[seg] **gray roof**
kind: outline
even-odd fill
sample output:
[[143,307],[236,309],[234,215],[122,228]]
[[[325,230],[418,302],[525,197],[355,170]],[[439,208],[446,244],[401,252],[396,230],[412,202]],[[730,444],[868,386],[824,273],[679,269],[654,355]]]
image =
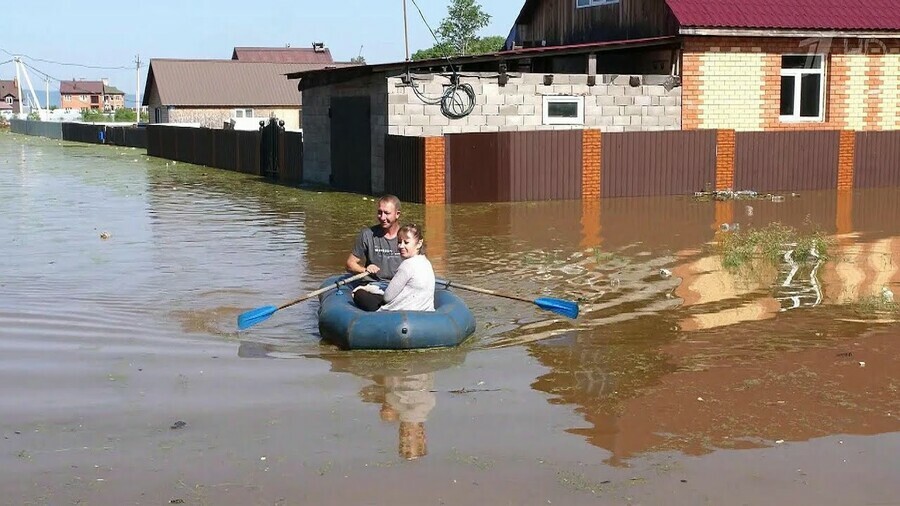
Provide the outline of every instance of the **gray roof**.
[[148,105],[152,87],[156,88],[162,105],[171,106],[215,107],[248,106],[281,106],[300,107],[301,95],[295,82],[289,81],[284,74],[328,67],[337,67],[343,64],[296,64],[240,61],[236,60],[207,60],[151,59],[144,94],[143,105]]

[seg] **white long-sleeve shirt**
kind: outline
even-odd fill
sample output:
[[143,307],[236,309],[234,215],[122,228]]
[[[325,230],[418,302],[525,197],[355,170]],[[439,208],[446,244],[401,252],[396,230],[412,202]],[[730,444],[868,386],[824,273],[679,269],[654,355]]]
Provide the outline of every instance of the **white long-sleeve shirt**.
[[431,263],[424,255],[420,254],[404,260],[385,290],[384,297],[384,304],[378,310],[395,310],[434,311],[435,274]]

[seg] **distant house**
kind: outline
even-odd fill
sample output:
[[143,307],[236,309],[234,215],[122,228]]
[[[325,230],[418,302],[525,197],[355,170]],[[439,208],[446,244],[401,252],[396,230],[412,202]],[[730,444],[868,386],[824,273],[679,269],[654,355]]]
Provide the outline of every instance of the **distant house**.
[[190,123],[212,128],[221,128],[225,125],[247,123],[246,118],[266,118],[273,116],[285,121],[286,129],[300,129],[302,100],[295,85],[284,78],[287,73],[350,65],[333,62],[330,51],[322,46],[317,45],[311,48],[279,48],[235,47],[231,60],[151,59],[145,88],[143,105],[148,106],[151,123]]
[[330,50],[317,42],[313,47],[307,48],[278,47],[274,48],[264,47],[235,47],[232,56],[232,60],[248,62],[285,63],[300,64],[315,64],[326,66],[334,64]]
[[110,85],[106,79],[97,81],[73,80],[60,82],[60,108],[67,111],[80,110],[94,110],[108,112],[124,107],[124,92]]
[[13,80],[0,80],[0,111],[1,111],[7,114],[18,114],[20,111],[20,103],[18,96],[17,82],[14,78]]

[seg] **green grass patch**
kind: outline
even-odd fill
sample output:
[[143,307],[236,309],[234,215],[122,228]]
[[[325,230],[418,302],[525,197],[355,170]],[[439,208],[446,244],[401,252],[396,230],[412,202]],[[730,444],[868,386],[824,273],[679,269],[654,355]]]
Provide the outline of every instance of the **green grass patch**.
[[761,264],[772,266],[781,261],[787,251],[791,251],[791,258],[797,262],[823,260],[827,259],[830,242],[829,238],[820,230],[814,229],[808,232],[802,232],[792,227],[777,223],[772,223],[764,227],[731,231],[720,234],[714,249],[721,257],[723,267],[731,271],[752,268]]

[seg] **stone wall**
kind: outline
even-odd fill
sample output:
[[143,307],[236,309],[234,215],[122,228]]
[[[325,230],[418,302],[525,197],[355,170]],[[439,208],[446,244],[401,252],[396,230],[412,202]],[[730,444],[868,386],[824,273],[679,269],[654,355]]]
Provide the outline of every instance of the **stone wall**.
[[[580,74],[553,74],[553,83],[544,85],[544,74],[511,73],[505,86],[499,86],[497,73],[473,73],[465,72],[459,82],[471,85],[476,97],[476,103],[471,114],[459,119],[448,118],[441,113],[440,106],[424,104],[411,87],[403,84],[400,77],[388,77],[388,92],[389,134],[416,136],[433,136],[451,133],[487,132],[553,129],[573,129],[592,128],[610,132],[660,130],[677,130],[681,128],[681,88],[663,86],[669,76],[661,75],[634,76],[618,75],[597,75],[595,85],[589,87],[587,75]],[[543,112],[544,96],[584,96],[584,124],[570,125],[553,125],[544,123]],[[419,75],[415,80],[421,93],[430,98],[438,98],[450,80],[441,75]]]

